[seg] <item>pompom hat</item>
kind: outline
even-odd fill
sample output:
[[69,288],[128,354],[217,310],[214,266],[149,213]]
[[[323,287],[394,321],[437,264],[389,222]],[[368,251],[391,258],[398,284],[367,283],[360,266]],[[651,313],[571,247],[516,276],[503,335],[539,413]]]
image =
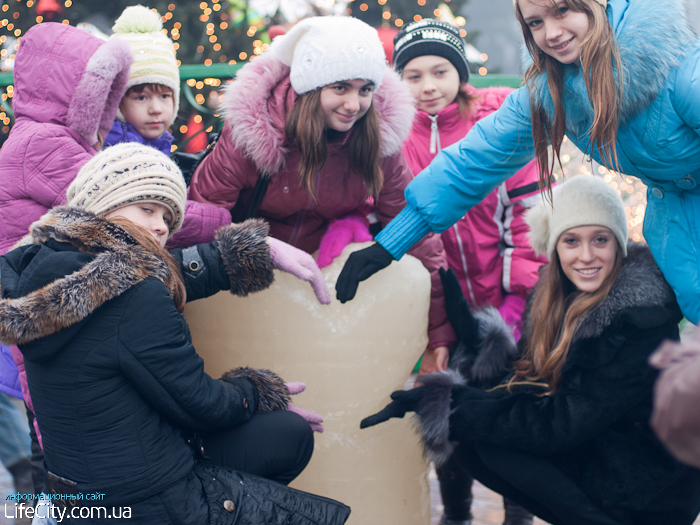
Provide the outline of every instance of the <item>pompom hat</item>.
[[139,202],[151,202],[166,206],[171,212],[170,236],[174,234],[182,225],[186,204],[186,187],[181,171],[170,158],[155,148],[135,142],[126,142],[105,148],[83,166],[67,190],[68,205],[86,210],[96,214],[105,214],[116,209]]
[[[137,85],[154,83],[164,85],[173,91],[174,110],[173,120],[167,124],[169,128],[177,116],[179,107],[180,85],[179,71],[173,46],[173,42],[162,32],[163,27],[161,15],[142,5],[134,5],[126,8],[116,21],[112,29],[114,33],[111,37],[126,40],[132,48],[134,55],[134,59],[125,91],[132,87]],[[117,115],[120,120],[125,121],[120,110]]]
[[381,41],[376,30],[358,19],[344,16],[323,16],[304,19],[293,27],[287,34],[275,37],[268,51],[275,54],[281,62],[290,67],[290,81],[295,92],[300,95],[333,83],[347,80],[362,79],[373,82],[375,91],[380,87],[386,65],[386,59]]
[[546,255],[553,261],[557,243],[562,233],[574,227],[595,225],[607,227],[615,236],[621,249],[623,256],[627,255],[628,228],[624,206],[621,198],[615,190],[601,178],[593,175],[578,175],[552,189],[553,206],[543,200],[528,210],[524,218],[530,229],[530,239],[533,248],[538,255]]
[[459,29],[449,23],[431,19],[424,19],[417,22],[413,22],[404,26],[394,39],[393,65],[396,71],[401,73],[408,62],[417,57],[428,55],[440,56],[450,61],[454,66],[459,74],[460,82],[465,83],[469,78],[469,66],[466,56],[465,44],[459,33]]

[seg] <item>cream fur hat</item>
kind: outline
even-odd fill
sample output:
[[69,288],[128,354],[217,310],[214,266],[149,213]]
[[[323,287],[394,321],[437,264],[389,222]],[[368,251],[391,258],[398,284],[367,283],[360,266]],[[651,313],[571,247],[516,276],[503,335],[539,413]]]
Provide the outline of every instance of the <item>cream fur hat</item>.
[[571,228],[582,226],[597,225],[606,227],[612,231],[619,243],[623,256],[627,255],[628,228],[624,206],[621,198],[614,189],[601,178],[591,175],[578,175],[554,187],[552,191],[553,208],[549,203],[542,201],[528,210],[525,216],[525,221],[530,227],[530,239],[533,248],[538,255],[547,255],[552,261],[557,243],[562,233]]
[[[607,0],[596,0],[597,2],[605,8],[606,8],[607,4]],[[517,7],[517,1],[519,0],[513,0],[514,7]]]
[[[134,57],[125,91],[132,87],[137,85],[154,83],[164,85],[173,91],[174,110],[173,120],[167,124],[169,128],[177,116],[179,108],[180,84],[179,69],[177,63],[172,41],[162,32],[163,27],[161,15],[142,5],[134,5],[126,8],[116,21],[112,29],[114,31],[113,38],[120,38],[127,41],[133,50]],[[119,109],[117,116],[119,120],[124,121],[123,115]]]
[[152,202],[166,206],[171,212],[173,221],[170,226],[170,235],[174,234],[182,225],[186,204],[186,185],[180,170],[167,156],[155,148],[135,142],[127,142],[108,147],[98,153],[80,169],[76,177],[67,190],[68,205],[86,210],[99,215],[138,202]]
[[345,80],[362,79],[374,82],[374,92],[379,88],[385,71],[386,61],[383,47],[376,30],[358,19],[344,16],[323,16],[304,19],[293,27],[287,34],[276,37],[273,41],[268,52],[275,53],[281,62],[290,67],[290,79],[294,91],[300,95],[317,89],[326,85]]

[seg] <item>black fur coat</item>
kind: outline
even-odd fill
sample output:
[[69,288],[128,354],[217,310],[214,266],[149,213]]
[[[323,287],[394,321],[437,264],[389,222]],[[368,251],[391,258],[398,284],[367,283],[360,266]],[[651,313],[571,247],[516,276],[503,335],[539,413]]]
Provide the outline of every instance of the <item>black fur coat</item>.
[[[620,523],[636,524],[647,507],[664,508],[670,525],[691,524],[700,508],[700,472],[684,466],[671,457],[649,429],[653,384],[657,374],[647,363],[647,359],[663,340],[678,338],[678,323],[681,317],[673,292],[664,279],[646,246],[631,243],[620,274],[607,298],[583,320],[575,335],[563,370],[560,388],[553,395],[541,396],[543,389],[536,386],[521,388],[510,394],[503,387],[488,391],[464,384],[464,379],[454,371],[423,380],[430,392],[417,412],[429,454],[439,462],[446,459],[455,443],[484,443],[547,458],[571,478],[582,491]],[[492,353],[491,358],[481,354],[474,365],[495,373],[501,365],[514,357],[515,345],[494,323],[486,323],[490,328],[482,345]],[[526,314],[522,341],[526,341],[529,330]]]
[[[268,371],[237,369],[218,381],[204,373],[202,361],[192,345],[184,316],[178,313],[167,285],[170,270],[163,260],[137,245],[123,229],[90,213],[66,207],[56,208],[32,226],[30,242],[0,257],[0,342],[18,345],[24,357],[29,387],[43,440],[46,466],[52,473],[76,482],[78,492],[106,494],[100,504],[132,507],[134,523],[163,522],[135,503],[156,495],[173,499],[172,522],[181,523],[248,523],[265,521],[263,511],[289,516],[289,523],[307,523],[319,516],[327,516],[329,525],[343,523],[350,511],[344,505],[290,490],[282,485],[216,467],[195,470],[193,455],[182,437],[182,430],[209,431],[236,426],[249,420],[255,412],[287,408],[289,392],[279,377]],[[182,264],[189,298],[205,297],[226,288],[241,296],[268,287],[273,277],[265,222],[253,220],[221,229],[215,242],[173,253],[177,261],[195,260],[197,264]],[[224,500],[234,501],[237,511],[232,513],[223,507]],[[284,500],[284,509],[276,507]]]

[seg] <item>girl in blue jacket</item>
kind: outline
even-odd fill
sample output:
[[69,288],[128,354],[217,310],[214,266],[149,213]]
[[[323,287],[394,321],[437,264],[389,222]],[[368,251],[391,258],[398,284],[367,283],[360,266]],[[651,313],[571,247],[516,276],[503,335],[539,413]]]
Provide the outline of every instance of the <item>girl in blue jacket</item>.
[[[584,152],[610,169],[641,178],[648,187],[644,234],[654,257],[675,292],[684,315],[693,323],[700,321],[700,186],[700,40],[694,35],[685,18],[683,0],[513,0],[532,61],[525,74],[525,84],[509,96],[499,110],[476,124],[463,140],[441,151],[429,166],[416,177],[406,189],[407,207],[376,237],[377,244],[351,255],[335,287],[342,302],[354,298],[357,284],[402,255],[428,231],[442,232],[453,224],[498,185],[536,156],[540,160],[541,179],[545,184],[558,156],[565,135]],[[554,159],[549,159],[547,145],[551,145]]]

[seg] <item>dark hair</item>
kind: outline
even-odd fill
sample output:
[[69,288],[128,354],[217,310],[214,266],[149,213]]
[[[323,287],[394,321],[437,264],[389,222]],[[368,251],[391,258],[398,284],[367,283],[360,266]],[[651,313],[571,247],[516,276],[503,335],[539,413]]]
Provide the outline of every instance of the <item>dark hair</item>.
[[146,83],[142,84],[139,84],[131,87],[125,92],[124,97],[132,93],[142,93],[145,89],[147,87],[157,94],[160,94],[168,92],[174,93],[173,89],[169,87],[162,84],[156,83]]
[[[325,163],[327,152],[327,132],[324,115],[321,105],[321,88],[314,91],[300,95],[287,115],[285,123],[285,138],[288,143],[296,146],[301,154],[301,158],[298,171],[300,182],[314,199],[316,199],[314,179]],[[368,197],[378,197],[383,185],[383,172],[381,166],[381,135],[378,122],[378,116],[373,102],[365,115],[354,124],[348,142],[348,155],[350,169],[360,177],[366,185]]]

